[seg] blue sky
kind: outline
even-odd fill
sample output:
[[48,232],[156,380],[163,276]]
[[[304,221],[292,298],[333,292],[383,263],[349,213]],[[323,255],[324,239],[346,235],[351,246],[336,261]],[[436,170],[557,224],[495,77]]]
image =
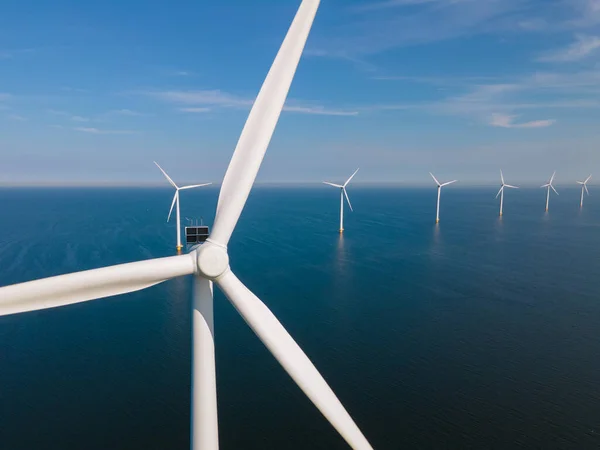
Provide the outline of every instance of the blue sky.
[[[542,183],[556,168],[557,184],[574,182],[600,167],[600,0],[323,0],[278,127],[257,180],[265,182],[341,180],[361,166],[355,182],[431,183],[427,171],[433,171],[441,179],[458,178],[466,183],[496,183],[500,167],[510,182]],[[0,184],[142,184],[166,182],[151,161],[156,160],[178,181],[221,181],[247,114],[297,8],[300,0],[145,1],[137,0],[75,1],[7,0],[0,9]]]

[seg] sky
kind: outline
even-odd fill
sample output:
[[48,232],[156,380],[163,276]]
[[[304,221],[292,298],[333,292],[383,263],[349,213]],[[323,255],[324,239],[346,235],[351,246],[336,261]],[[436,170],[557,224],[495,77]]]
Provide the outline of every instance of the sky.
[[[342,181],[359,167],[355,183],[390,182],[412,184],[430,184],[429,170],[441,180],[457,178],[466,184],[498,184],[500,168],[510,183],[542,184],[557,169],[556,184],[572,184],[600,168],[600,0],[322,0],[287,102],[257,180],[261,182],[299,182]],[[177,182],[221,182],[252,103],[301,1],[297,0],[245,0],[199,1],[106,0],[102,2],[23,0],[5,0],[0,7],[0,184],[133,185],[166,184],[153,162],[157,160]]]

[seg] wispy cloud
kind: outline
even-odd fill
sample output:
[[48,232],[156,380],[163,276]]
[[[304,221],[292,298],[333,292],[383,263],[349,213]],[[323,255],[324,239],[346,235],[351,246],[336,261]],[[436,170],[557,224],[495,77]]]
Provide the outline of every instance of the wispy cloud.
[[11,59],[21,55],[33,53],[36,50],[29,48],[27,49],[13,49],[9,50],[5,49],[0,49],[0,60],[5,59]]
[[328,109],[321,106],[305,107],[307,106],[294,106],[284,105],[283,111],[300,113],[303,114],[326,115],[333,116],[356,116],[360,113],[355,110],[344,110]]
[[60,90],[65,92],[82,93],[89,93],[90,91],[91,90],[81,88],[65,86],[64,86],[60,88]]
[[600,49],[600,37],[594,36],[576,35],[576,41],[568,46],[546,54],[536,59],[541,62],[568,62],[581,60],[591,55],[596,51]]
[[[517,20],[528,18],[524,11],[529,4],[520,0],[438,0],[432,1],[404,0],[370,3],[354,8],[351,12],[351,16],[347,17],[336,26],[329,28],[329,34],[316,35],[311,46],[312,54],[316,56],[343,57],[361,57],[378,54],[395,48],[413,45],[419,45],[480,34],[490,34],[515,28]],[[375,14],[353,14],[358,11],[363,12],[371,10],[382,12]],[[410,6],[414,9],[407,13],[404,8],[393,7]]]
[[91,120],[88,118],[76,115],[71,117],[71,120],[77,122],[88,122]]
[[128,130],[106,130],[90,127],[76,127],[72,129],[80,132],[92,134],[111,135],[121,135],[136,134],[136,131]]
[[20,121],[27,121],[28,119],[20,115],[16,114],[9,114],[7,117],[13,120]]
[[232,108],[247,107],[251,105],[254,100],[242,98],[232,94],[219,90],[201,90],[179,91],[171,90],[173,91],[155,91],[145,92],[144,94],[167,102],[180,104],[197,105],[207,105]]
[[117,110],[112,110],[107,112],[106,115],[127,116],[133,117],[137,117],[146,116],[147,114],[136,111],[129,109],[119,109]]
[[529,121],[530,122],[515,123],[515,119],[519,116],[515,115],[510,115],[497,113],[492,115],[488,124],[494,127],[511,128],[545,128],[550,126],[554,124],[557,120],[552,119]]
[[596,29],[600,22],[600,0],[548,0],[541,2],[526,0],[384,0],[369,2],[365,0],[363,4],[352,6],[340,12],[338,21],[323,31],[318,32],[312,40],[307,55],[335,58],[356,58],[362,61],[372,56],[402,47],[429,44],[444,41],[483,35],[504,37],[535,33],[561,33]]
[[211,108],[205,107],[185,107],[183,108],[179,108],[178,110],[182,112],[191,113],[206,113],[211,111]]
[[4,101],[9,99],[10,97],[11,99],[11,95],[7,93],[4,93],[0,92],[0,101]]
[[435,115],[461,116],[493,126],[511,128],[524,128],[545,127],[554,124],[555,120],[539,120],[523,123],[515,123],[518,111],[537,111],[541,114],[548,110],[565,109],[600,109],[600,71],[580,71],[576,72],[539,72],[500,83],[478,84],[471,85],[457,83],[456,88],[460,93],[444,97],[438,100],[412,103],[396,103],[371,105],[360,109],[365,112],[413,110]]
[[357,5],[350,8],[351,11],[360,13],[363,12],[383,10],[391,8],[425,4],[430,3],[448,1],[446,0],[388,0],[386,1],[382,1],[367,3],[361,5]]
[[[207,112],[208,109],[219,108],[247,109],[252,106],[254,99],[243,97],[220,90],[209,90],[175,91],[152,91],[142,93],[169,103],[191,106],[179,108],[179,111],[192,113]],[[333,109],[320,105],[297,101],[292,99],[284,106],[284,111],[303,114],[339,116],[353,116],[358,115],[358,110],[353,110]]]

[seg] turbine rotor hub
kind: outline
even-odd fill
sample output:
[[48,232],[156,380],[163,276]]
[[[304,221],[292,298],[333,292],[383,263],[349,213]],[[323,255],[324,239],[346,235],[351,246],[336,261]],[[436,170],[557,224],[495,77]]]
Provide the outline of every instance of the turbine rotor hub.
[[208,241],[197,250],[197,266],[199,275],[200,275],[210,280],[215,280],[225,272],[229,267],[229,257],[226,249],[211,242]]

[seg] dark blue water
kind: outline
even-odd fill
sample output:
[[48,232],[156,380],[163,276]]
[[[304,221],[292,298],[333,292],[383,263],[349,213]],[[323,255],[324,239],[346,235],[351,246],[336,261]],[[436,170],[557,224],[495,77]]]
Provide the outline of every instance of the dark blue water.
[[[441,224],[434,225],[435,189],[351,188],[350,195],[356,212],[347,214],[343,239],[337,234],[339,195],[327,188],[257,188],[252,193],[229,248],[234,272],[271,308],[324,375],[376,449],[600,448],[600,197],[591,195],[580,212],[578,190],[563,189],[551,199],[549,214],[544,213],[545,194],[540,188],[507,192],[504,219],[497,219],[496,189],[447,188],[442,194]],[[55,309],[0,318],[0,448],[8,450],[55,449],[187,449],[189,445],[190,331],[190,279],[182,278],[133,294]],[[165,223],[172,192],[166,189],[4,189],[0,191],[0,285],[96,267],[174,254],[175,226]],[[344,449],[342,440],[283,371],[219,291],[215,309],[221,447],[225,449]],[[214,187],[182,195],[182,215],[212,221],[218,191]]]

